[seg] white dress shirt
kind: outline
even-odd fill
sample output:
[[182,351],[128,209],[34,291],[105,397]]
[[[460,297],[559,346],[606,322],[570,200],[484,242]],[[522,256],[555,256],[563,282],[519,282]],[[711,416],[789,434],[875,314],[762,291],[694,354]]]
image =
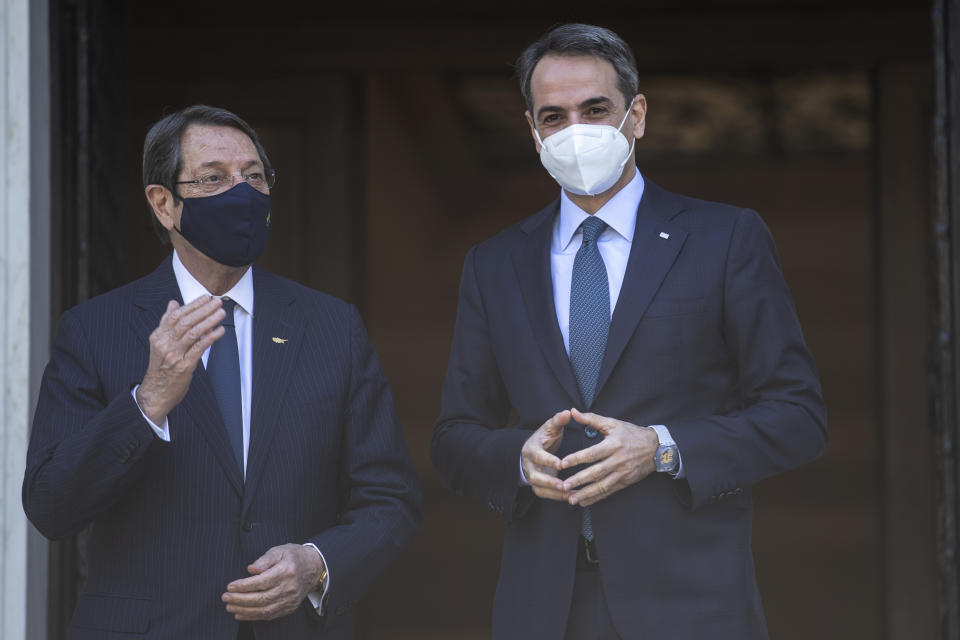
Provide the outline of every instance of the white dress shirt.
[[[618,192],[593,215],[605,222],[607,226],[595,241],[606,268],[609,287],[611,318],[619,299],[634,236],[638,208],[644,191],[644,179],[637,169],[634,178]],[[570,301],[574,261],[582,242],[581,224],[590,216],[570,199],[565,191],[561,189],[560,214],[555,218],[550,249],[551,271],[556,315],[566,351],[570,353],[569,340]],[[678,466],[675,478],[684,478],[682,459],[678,454]],[[521,484],[529,484],[523,470],[521,465]]]
[[[252,336],[254,305],[254,293],[252,268],[248,268],[239,281],[224,295],[215,297],[229,298],[236,302],[234,310],[234,320],[240,363],[243,445],[243,475],[245,479],[249,450],[252,395]],[[172,266],[182,300],[187,304],[201,297],[213,296],[184,266],[175,250],[172,259]],[[148,423],[158,437],[165,442],[170,442],[169,421],[165,415],[162,425],[156,425],[144,414],[141,407],[141,412]],[[323,603],[323,596],[327,593],[330,579],[329,568],[321,591],[308,593],[309,599],[319,612]],[[202,365],[206,368],[210,351],[209,346],[202,355]],[[326,561],[321,551],[312,543],[305,543],[320,554],[326,567]],[[132,391],[135,402],[138,384]]]

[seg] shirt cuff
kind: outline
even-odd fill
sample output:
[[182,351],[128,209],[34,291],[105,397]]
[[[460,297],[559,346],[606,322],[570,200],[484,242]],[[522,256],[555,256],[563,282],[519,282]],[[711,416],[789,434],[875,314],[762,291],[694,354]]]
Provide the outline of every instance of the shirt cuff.
[[521,487],[526,486],[530,486],[530,483],[525,474],[522,465],[522,456],[519,461],[520,479],[519,483]]
[[302,546],[313,548],[320,556],[324,564],[326,571],[323,583],[320,590],[308,592],[307,596],[311,604],[319,615],[323,615],[325,602],[329,587],[331,576],[329,567],[323,554],[315,544],[307,542]]
[[170,442],[169,423],[167,417],[165,417],[161,426],[157,425],[147,417],[137,401],[136,392],[140,385],[138,383],[131,391],[132,396],[141,414],[155,433],[157,437],[166,442]]

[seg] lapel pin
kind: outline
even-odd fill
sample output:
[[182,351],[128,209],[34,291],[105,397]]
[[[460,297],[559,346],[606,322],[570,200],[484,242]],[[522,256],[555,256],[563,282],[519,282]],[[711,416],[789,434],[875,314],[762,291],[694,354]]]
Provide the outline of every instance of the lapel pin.
[[274,336],[273,338],[272,336],[272,341],[277,344],[283,344],[288,342],[288,339],[278,337]]
[[663,239],[669,239],[669,234],[665,232],[660,232],[659,237]]

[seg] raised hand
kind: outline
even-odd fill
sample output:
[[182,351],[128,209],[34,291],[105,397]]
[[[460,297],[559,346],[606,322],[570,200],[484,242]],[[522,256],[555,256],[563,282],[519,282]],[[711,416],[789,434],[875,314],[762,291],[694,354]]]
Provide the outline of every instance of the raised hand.
[[188,390],[193,373],[205,350],[224,334],[224,329],[220,324],[225,316],[220,299],[205,296],[201,297],[182,307],[175,301],[170,301],[158,327],[150,334],[150,356],[147,370],[136,394],[136,400],[144,414],[155,424],[161,424],[169,413],[183,398]]

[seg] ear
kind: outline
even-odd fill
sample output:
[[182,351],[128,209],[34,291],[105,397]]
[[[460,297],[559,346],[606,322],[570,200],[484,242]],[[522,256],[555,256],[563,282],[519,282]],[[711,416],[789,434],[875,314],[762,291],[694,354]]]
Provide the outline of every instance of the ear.
[[537,154],[539,154],[541,150],[541,146],[537,138],[537,134],[532,117],[528,109],[524,114],[530,128],[531,136],[534,141]]
[[155,216],[162,226],[170,232],[178,221],[182,210],[182,202],[178,205],[174,203],[173,195],[166,187],[156,184],[150,184],[145,189],[145,194]]
[[630,109],[631,114],[634,119],[633,134],[636,139],[642,138],[645,131],[645,119],[647,108],[646,100],[644,94],[637,94]]

